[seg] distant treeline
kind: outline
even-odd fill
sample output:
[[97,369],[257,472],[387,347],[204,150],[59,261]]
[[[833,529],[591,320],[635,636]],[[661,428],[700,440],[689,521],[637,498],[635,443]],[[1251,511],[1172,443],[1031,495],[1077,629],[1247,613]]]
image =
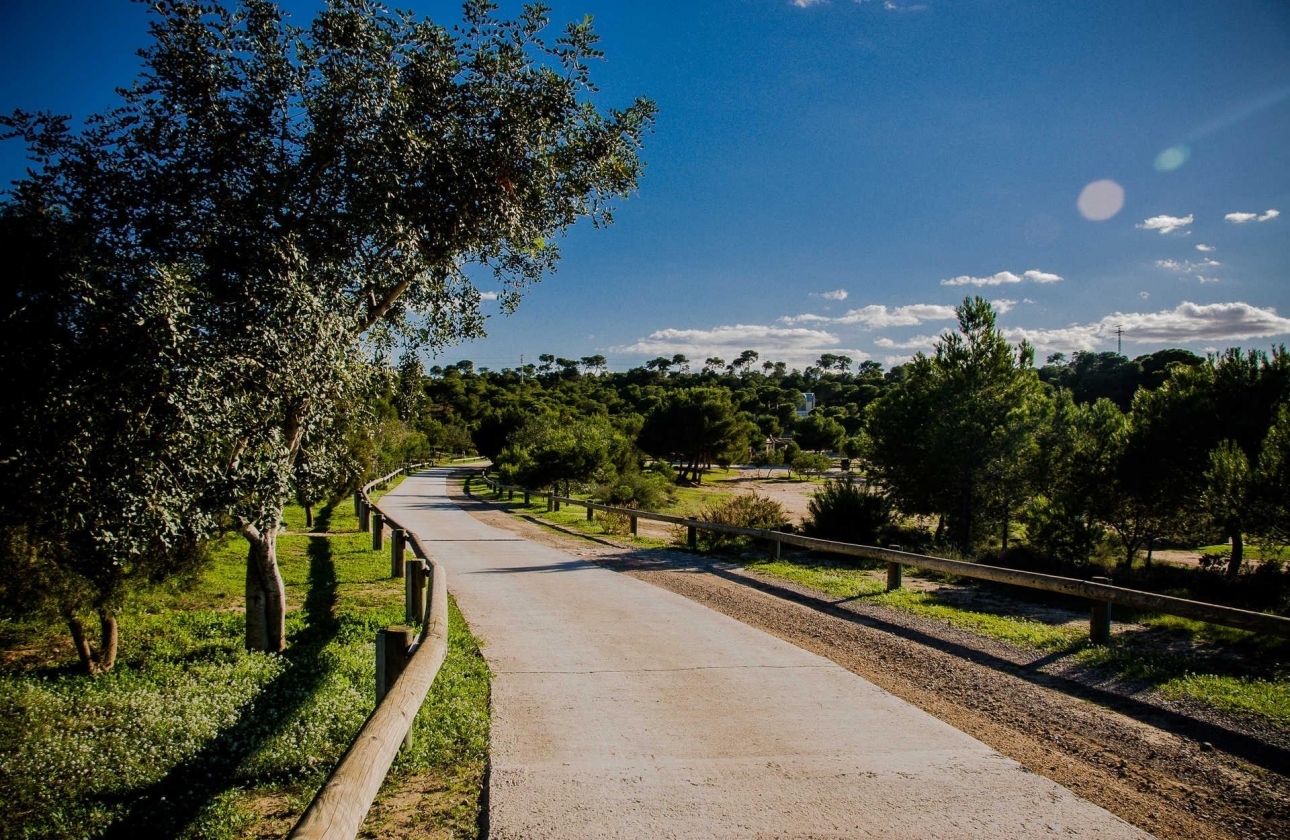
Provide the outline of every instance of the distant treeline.
[[[1115,353],[1054,354],[1039,368],[1029,345],[1010,345],[998,330],[989,302],[975,297],[958,308],[959,328],[941,337],[932,352],[887,370],[877,363],[827,354],[802,371],[747,350],[732,361],[660,357],[623,373],[606,373],[602,356],[568,360],[546,355],[524,369],[476,370],[470,360],[424,370],[416,359],[405,359],[384,403],[388,420],[406,429],[406,458],[471,444],[517,478],[541,485],[583,484],[616,501],[641,502],[651,494],[650,465],[655,459],[680,468],[668,480],[694,481],[706,463],[782,463],[800,451],[824,451],[850,457],[905,517],[916,516],[928,524],[927,543],[971,553],[1028,554],[1028,565],[1071,569],[1118,554],[1121,569],[1166,543],[1192,545],[1226,542],[1232,547],[1213,566],[1233,578],[1245,567],[1244,542],[1253,534],[1267,546],[1284,544],[1290,531],[1290,358],[1282,347],[1247,351],[1234,348],[1204,358],[1182,349],[1164,349],[1132,360]],[[817,408],[803,418],[797,415],[803,392],[814,393]]]

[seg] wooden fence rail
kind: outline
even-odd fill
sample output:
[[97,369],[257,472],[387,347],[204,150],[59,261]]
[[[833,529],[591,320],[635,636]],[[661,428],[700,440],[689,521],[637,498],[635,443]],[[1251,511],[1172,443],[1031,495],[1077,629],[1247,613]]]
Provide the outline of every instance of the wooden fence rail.
[[966,577],[1086,598],[1092,602],[1091,637],[1096,644],[1109,641],[1110,604],[1115,604],[1140,610],[1177,616],[1290,639],[1290,618],[1114,586],[1107,582],[1090,581],[986,565],[901,551],[895,548],[884,548],[833,541],[776,531],[746,528],[627,508],[623,508],[501,484],[485,474],[483,480],[496,491],[523,491],[527,500],[530,494],[547,498],[548,509],[558,510],[561,504],[580,505],[590,511],[601,511],[629,517],[631,533],[636,534],[638,518],[686,527],[688,546],[695,549],[697,531],[704,531],[749,537],[770,543],[777,558],[782,544],[825,552],[888,562],[888,590],[901,588],[901,567],[910,566]]
[[[406,650],[397,650],[401,671],[391,670],[378,652],[378,705],[288,837],[292,840],[354,840],[397,754],[409,736],[413,722],[448,652],[448,607],[446,574],[442,566],[430,557],[415,534],[403,528],[369,499],[370,490],[402,472],[409,472],[425,465],[416,463],[367,484],[355,494],[355,509],[362,522],[368,512],[373,527],[389,527],[395,535],[391,540],[392,557],[397,552],[401,575],[404,565],[414,569],[405,588],[405,607],[409,623],[421,625],[421,632]],[[403,563],[403,548],[409,543],[418,560]],[[430,591],[428,600],[424,598],[426,582]],[[395,634],[385,631],[387,643]]]

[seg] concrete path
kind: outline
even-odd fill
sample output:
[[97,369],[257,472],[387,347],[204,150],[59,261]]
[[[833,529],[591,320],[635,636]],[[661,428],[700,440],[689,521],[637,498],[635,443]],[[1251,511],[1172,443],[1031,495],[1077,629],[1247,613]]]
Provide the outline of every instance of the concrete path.
[[426,547],[448,570],[450,588],[493,670],[491,773],[488,803],[492,839],[563,838],[1147,838],[1147,834],[824,659],[675,594],[485,525],[459,509],[445,496],[445,470],[432,470],[406,480],[380,502],[397,520],[416,531]]

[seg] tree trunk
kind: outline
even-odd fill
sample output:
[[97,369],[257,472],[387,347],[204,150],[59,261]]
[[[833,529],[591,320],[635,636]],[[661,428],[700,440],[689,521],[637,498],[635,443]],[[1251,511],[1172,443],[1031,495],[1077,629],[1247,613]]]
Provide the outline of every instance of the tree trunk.
[[1228,568],[1226,573],[1227,577],[1232,578],[1236,577],[1239,573],[1243,560],[1243,534],[1239,531],[1233,531],[1231,537],[1232,549]]
[[262,535],[252,526],[243,531],[248,543],[248,552],[245,587],[246,633],[245,645],[248,651],[279,652],[285,649],[285,616],[286,606],[284,585],[276,559],[276,527],[270,528],[267,534]]
[[88,674],[92,675],[96,673],[93,653],[88,639],[86,635],[83,622],[77,617],[73,615],[64,615],[82,666]]
[[110,671],[114,665],[118,649],[118,625],[114,614],[108,608],[100,608],[98,612],[101,630],[100,647],[97,658],[97,666],[100,673]]
[[312,503],[306,503],[304,506],[305,518],[305,522],[307,530],[312,530],[314,522],[312,510]]
[[74,614],[69,612],[64,614],[81,664],[87,674],[96,675],[110,671],[114,665],[118,649],[118,626],[116,618],[109,608],[98,608],[98,614],[100,625],[100,638],[99,649],[95,651],[87,634],[84,623]]

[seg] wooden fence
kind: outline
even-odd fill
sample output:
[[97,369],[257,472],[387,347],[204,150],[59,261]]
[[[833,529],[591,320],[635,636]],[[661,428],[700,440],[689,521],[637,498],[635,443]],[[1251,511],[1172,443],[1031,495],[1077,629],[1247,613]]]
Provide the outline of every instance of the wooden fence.
[[903,566],[911,566],[955,575],[1085,598],[1092,602],[1090,629],[1092,641],[1099,644],[1109,642],[1112,604],[1149,612],[1167,614],[1290,639],[1290,618],[1114,586],[1105,580],[1084,580],[1017,570],[907,552],[894,548],[883,548],[827,540],[776,531],[746,528],[627,508],[621,508],[500,483],[489,476],[482,475],[486,484],[500,494],[522,492],[526,504],[534,496],[546,499],[548,510],[559,510],[563,504],[585,507],[589,521],[599,511],[629,517],[631,534],[636,535],[638,519],[668,523],[686,528],[688,547],[697,549],[697,534],[699,530],[754,538],[772,545],[775,559],[779,558],[783,544],[812,550],[887,562],[887,586],[889,591],[901,587]]
[[[369,499],[371,488],[425,465],[418,464],[393,472],[364,486],[354,495],[361,528],[372,530],[374,548],[381,548],[385,528],[391,528],[392,573],[405,578],[405,621],[421,630],[417,637],[409,627],[392,627],[377,635],[377,706],[289,836],[293,840],[354,840],[401,746],[408,740],[414,720],[446,656],[448,643],[448,606],[445,570],[429,556],[415,534],[404,529]],[[418,559],[405,560],[404,552],[409,543]]]

